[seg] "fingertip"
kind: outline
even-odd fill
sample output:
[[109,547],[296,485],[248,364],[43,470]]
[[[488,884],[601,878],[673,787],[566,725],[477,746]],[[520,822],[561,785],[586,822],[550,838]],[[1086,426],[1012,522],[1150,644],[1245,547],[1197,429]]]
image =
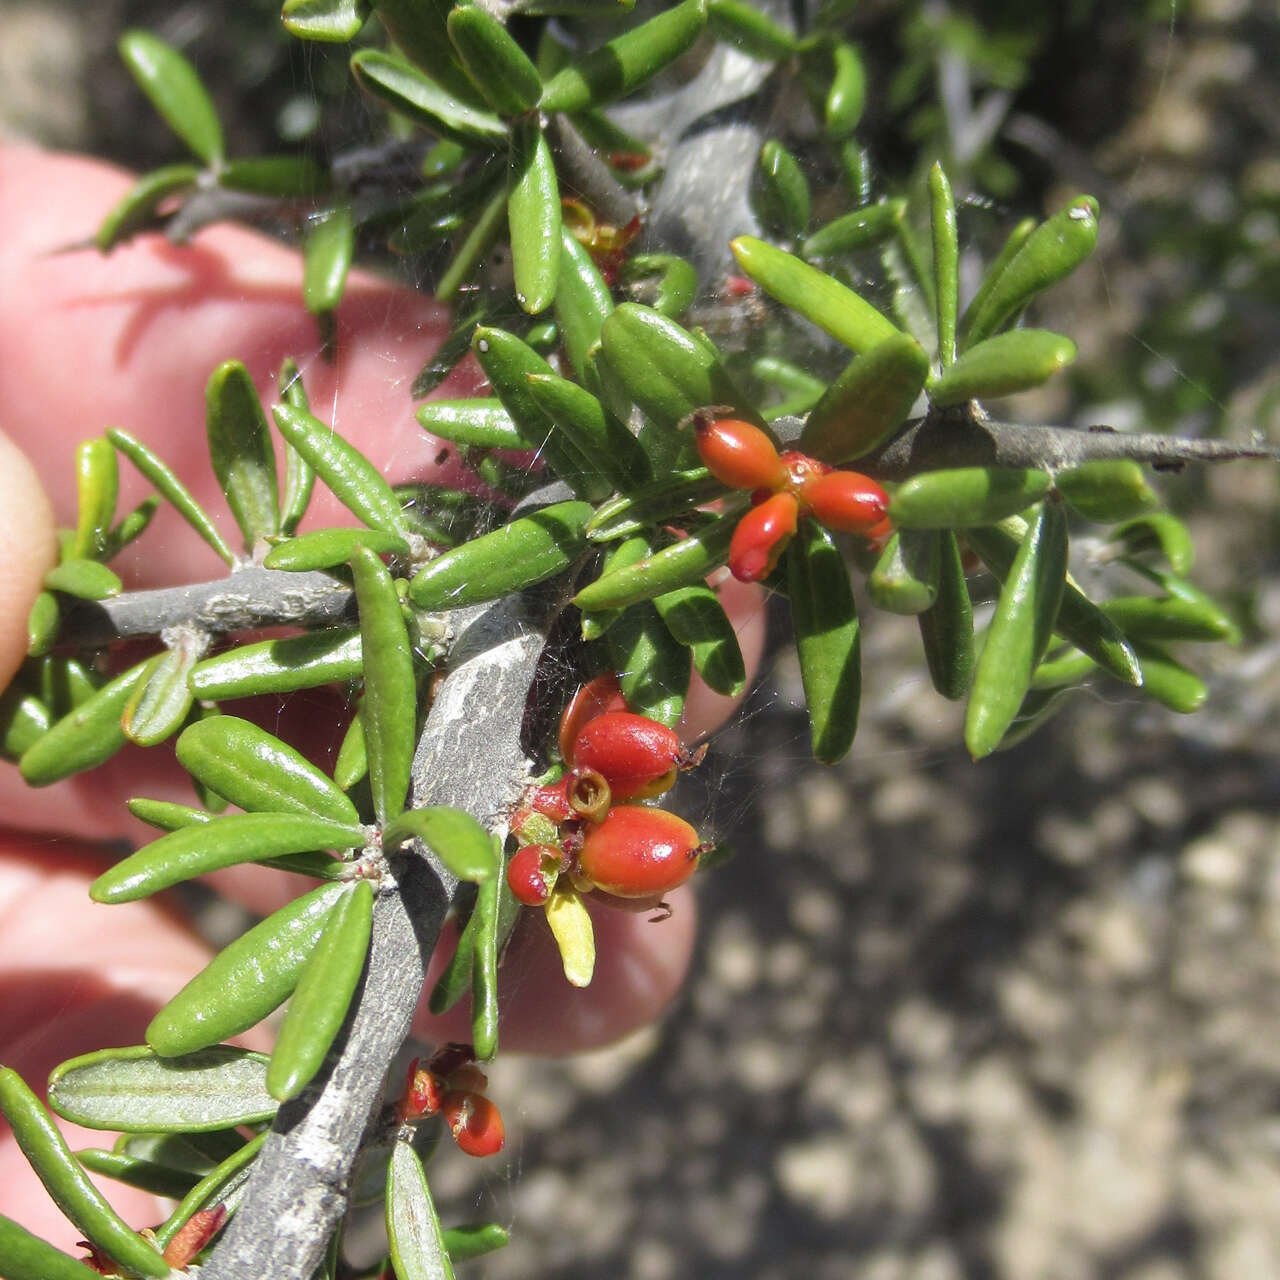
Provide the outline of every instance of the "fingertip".
[[7,685],[23,660],[27,647],[27,618],[46,572],[56,561],[56,536],[52,508],[28,457],[0,431],[0,546],[5,550],[0,562],[0,689]]

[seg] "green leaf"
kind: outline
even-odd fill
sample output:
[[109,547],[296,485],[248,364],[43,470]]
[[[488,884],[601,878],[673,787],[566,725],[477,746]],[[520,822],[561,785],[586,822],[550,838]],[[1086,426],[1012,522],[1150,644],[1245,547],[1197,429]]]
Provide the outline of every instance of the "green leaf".
[[283,639],[264,641],[242,646],[199,662],[192,670],[188,683],[197,698],[214,701],[272,693],[290,692],[333,682],[344,682],[359,679],[363,669],[361,638],[357,628],[339,627]]
[[396,848],[411,839],[419,839],[431,849],[450,872],[459,879],[479,884],[494,878],[499,870],[499,860],[493,850],[490,834],[475,818],[459,809],[442,806],[406,810],[384,828],[383,849]]
[[1067,539],[1066,516],[1059,501],[1044,502],[1019,547],[1004,584],[975,673],[965,721],[965,744],[975,760],[994,752],[1013,723],[1053,633],[1066,583]]
[[60,608],[56,597],[49,591],[41,591],[37,596],[28,615],[27,624],[27,654],[33,657],[45,654],[55,641],[61,622]]
[[523,115],[537,105],[542,92],[542,83],[536,67],[500,21],[478,5],[453,7],[447,19],[448,36],[470,78],[490,106],[501,115]]
[[620,283],[631,285],[652,281],[654,295],[649,302],[654,310],[671,319],[676,319],[688,309],[697,295],[698,279],[696,270],[686,259],[667,253],[635,254],[626,260],[619,274]]
[[416,418],[424,429],[441,438],[464,446],[516,450],[527,449],[527,443],[516,427],[510,414],[497,398],[460,400],[438,400],[429,402],[418,409]]
[[628,708],[670,727],[679,721],[689,687],[691,663],[688,650],[674,638],[651,603],[643,602],[629,607],[606,634],[605,640],[613,669],[618,672],[621,689]]
[[379,554],[409,555],[409,546],[400,534],[376,529],[334,528],[317,530],[296,536],[276,545],[263,560],[264,568],[291,571],[308,571],[334,568],[347,562],[358,546]]
[[441,973],[430,995],[428,1005],[430,1012],[438,1016],[451,1008],[471,989],[473,960],[476,940],[483,924],[473,909],[469,919],[459,935],[454,953]]
[[85,1127],[128,1132],[202,1132],[267,1121],[275,1114],[277,1103],[265,1091],[266,1056],[227,1046],[216,1046],[178,1058],[160,1058],[147,1045],[97,1051],[66,1061],[54,1069],[49,1078],[49,1106],[65,1119]]
[[206,392],[206,415],[210,460],[228,505],[243,534],[247,551],[259,541],[279,531],[279,506],[274,449],[259,397],[245,366],[240,361],[228,361],[219,366],[209,380]]
[[228,545],[218,532],[212,521],[169,467],[140,441],[118,428],[108,428],[106,434],[116,448],[129,459],[183,518],[228,565],[234,565],[236,558]]
[[946,530],[941,533],[937,594],[933,605],[917,616],[926,660],[935,689],[946,698],[956,702],[965,697],[971,688],[975,658],[972,606],[958,540],[953,532]]
[[223,816],[207,824],[176,830],[143,847],[99,876],[89,888],[92,900],[110,904],[137,900],[185,880],[228,866],[305,852],[363,847],[368,837],[361,827],[289,813],[254,813]]
[[546,85],[539,106],[545,112],[574,112],[589,106],[598,106],[628,94],[678,58],[696,41],[707,20],[706,0],[686,0],[619,36],[561,69]]
[[265,1018],[290,996],[323,930],[330,911],[347,890],[344,885],[329,882],[285,905],[227,945],[156,1014],[145,1032],[148,1045],[167,1058],[194,1053],[243,1032]]
[[427,72],[451,97],[461,103],[480,103],[475,89],[459,64],[448,36],[446,23],[450,6],[447,0],[375,0],[379,22],[401,52],[413,63]]
[[367,775],[368,769],[367,750],[363,722],[357,708],[340,745],[334,768],[334,780],[343,791],[348,791]]
[[224,156],[224,140],[214,105],[191,63],[175,49],[150,32],[135,29],[124,32],[118,43],[120,55],[137,83],[169,126],[196,155],[208,165],[218,167]]
[[342,298],[355,247],[355,229],[352,209],[349,204],[340,204],[323,217],[309,223],[304,242],[303,265],[303,302],[310,313],[320,316],[328,314],[335,310]]
[[100,437],[79,443],[74,454],[77,488],[77,523],[73,556],[92,559],[104,549],[114,516],[118,491],[118,470],[114,448],[106,438]]
[[16,681],[0,694],[0,754],[9,759],[17,759],[51,728],[52,719],[49,708],[35,694],[27,691]]
[[112,559],[144,532],[149,525],[161,503],[161,496],[153,494],[144,500],[106,534],[100,556],[105,561]]
[[811,198],[807,180],[795,156],[776,140],[769,140],[762,146],[757,166],[758,184],[757,202],[766,225],[778,234],[788,238],[801,236],[808,225],[811,212]]
[[318,1071],[341,1027],[364,969],[371,933],[374,895],[371,883],[365,879],[346,889],[329,912],[321,934],[305,966],[286,1013],[272,1056],[267,1078],[268,1093],[282,1102],[297,1096]]
[[126,802],[129,812],[142,821],[163,831],[170,831],[211,821],[214,815],[206,811],[182,804],[146,798],[133,798]]
[[926,472],[913,477],[900,486],[890,500],[889,519],[895,527],[903,529],[966,528],[988,525],[1023,510],[1046,495],[1053,484],[1049,473],[1037,468],[1027,469],[984,467],[967,467]]
[[791,254],[750,236],[740,236],[730,243],[741,270],[777,301],[790,308],[851,349],[860,354],[901,333],[883,314],[852,291],[828,275]]
[[91,1280],[99,1274],[80,1261],[65,1254],[7,1217],[0,1215],[0,1275],[6,1280]]
[[334,430],[307,412],[288,404],[278,404],[272,408],[278,428],[342,503],[368,526],[399,534],[404,534],[404,518],[399,503],[390,486],[367,458]]
[[498,1223],[464,1225],[444,1230],[443,1237],[447,1252],[453,1261],[462,1262],[506,1246],[509,1241],[509,1232]]
[[45,574],[43,584],[46,591],[57,591],[83,599],[96,600],[111,598],[119,594],[123,584],[114,572],[96,560],[72,558],[63,561]]
[[822,105],[822,119],[823,131],[828,140],[838,141],[849,136],[860,121],[866,103],[866,75],[861,56],[853,45],[845,41],[834,41],[823,50],[831,60],[830,79]]
[[670,472],[663,479],[627,495],[618,496],[600,505],[587,525],[588,535],[593,542],[607,542],[630,536],[649,527],[685,513],[700,505],[723,495],[724,486],[702,466],[687,470]]
[[509,130],[500,117],[460,99],[426,74],[396,57],[375,49],[364,49],[352,56],[351,69],[358,84],[363,90],[401,114],[441,136],[473,148],[491,149],[506,142]]
[[1147,642],[1135,646],[1142,673],[1142,687],[1147,694],[1168,708],[1181,714],[1190,714],[1200,710],[1208,696],[1207,686],[1201,678],[1173,658],[1159,646]]
[[157,1244],[166,1248],[195,1212],[213,1208],[220,1204],[225,1205],[229,1213],[235,1211],[256,1159],[269,1134],[265,1132],[257,1135],[226,1158],[183,1197],[177,1208],[156,1231]]
[[587,502],[568,501],[544,507],[441,555],[424,566],[410,583],[410,598],[417,607],[427,611],[460,608],[492,600],[534,584],[568,569],[587,546],[584,530],[593,508]]
[[168,1199],[181,1200],[199,1180],[196,1174],[153,1161],[142,1159],[120,1152],[91,1148],[75,1151],[76,1160],[87,1170]]
[[1134,460],[1116,459],[1090,462],[1055,475],[1055,485],[1073,509],[1089,520],[1101,523],[1131,519],[1160,504],[1159,496],[1148,483],[1143,467]]
[[570,363],[581,378],[586,376],[588,353],[599,343],[603,323],[615,308],[612,292],[588,251],[561,221],[560,229],[559,274],[556,290],[555,316]]
[[105,685],[96,693],[61,719],[23,754],[19,765],[24,781],[33,786],[44,786],[101,764],[122,747],[126,739],[120,720],[134,688],[148,677],[157,660],[153,658],[138,664]]
[[643,449],[623,424],[607,412],[598,399],[583,387],[553,374],[532,374],[527,377],[529,392],[557,429],[564,433],[587,462],[614,489],[630,491],[650,479],[649,463]]
[[370,11],[368,0],[285,0],[282,12],[282,21],[285,29],[298,38],[337,43],[350,41],[358,35]]
[[14,1138],[60,1211],[101,1251],[135,1273],[164,1280],[171,1272],[155,1247],[128,1226],[113,1210],[76,1161],[48,1112],[17,1073],[6,1067],[0,1068],[0,1110],[10,1123]]
[[723,696],[738,697],[744,691],[746,683],[745,665],[736,634],[715,591],[702,583],[667,592],[654,598],[654,606],[674,638],[690,650],[694,666],[708,687]]
[[742,513],[740,502],[707,526],[636,562],[619,567],[581,589],[572,602],[585,613],[635,604],[678,589],[699,584],[725,560],[734,531]]
[[892,238],[900,229],[907,207],[906,200],[897,198],[862,207],[826,223],[806,239],[800,247],[800,256],[807,261],[841,254],[857,252],[877,246]]
[[[1175,516],[1161,511],[1134,517],[1117,526],[1108,535],[1110,540],[1120,542],[1130,556],[1153,548],[1158,549],[1176,575],[1187,575],[1194,565],[1194,545],[1186,525]],[[1066,496],[1071,503],[1069,492]]]
[[157,228],[163,223],[159,211],[172,198],[193,188],[201,172],[197,165],[179,164],[160,168],[142,176],[103,218],[94,236],[94,242],[99,251],[106,253],[141,232]]
[[396,1141],[393,1146],[387,1177],[386,1222],[391,1259],[398,1280],[454,1280],[454,1272],[443,1238],[439,1218],[432,1200],[421,1161],[408,1142]]
[[375,553],[359,546],[351,559],[360,620],[365,669],[364,690],[360,713],[363,722],[373,804],[378,821],[384,824],[402,812],[408,791],[416,737],[416,689],[411,648],[400,601],[389,572]]
[[1206,597],[1199,600],[1142,596],[1114,597],[1101,603],[1102,610],[1124,633],[1131,641],[1146,642],[1182,641],[1239,643],[1242,635],[1238,626],[1216,603]]
[[[308,508],[314,485],[314,473],[308,463],[286,438],[284,442],[285,460],[285,486],[279,530],[285,534],[292,534]],[[282,400],[301,411],[309,412],[309,404],[304,385],[296,363],[287,357],[282,363],[278,377],[278,391]]]
[[[467,235],[457,249],[447,268],[439,278],[435,292],[438,300],[444,302],[452,301],[473,276],[500,235],[506,218],[508,199],[507,187],[503,186],[496,190],[482,210],[477,214]],[[431,388],[424,386],[421,374],[414,384],[415,394],[425,394]]]
[[785,552],[791,613],[804,690],[809,710],[813,755],[820,761],[832,765],[848,753],[856,733],[860,696],[860,627],[843,559],[830,534],[814,521],[806,519]]
[[934,286],[938,348],[941,365],[945,369],[955,362],[958,318],[958,239],[955,202],[950,182],[940,163],[935,162],[929,173]]
[[176,639],[173,644],[159,659],[147,677],[135,687],[122,713],[121,726],[126,736],[137,745],[152,746],[165,740],[184,723],[194,701],[188,683],[190,673],[205,645],[205,638],[197,633],[191,632]]
[[877,448],[901,428],[924,385],[929,369],[928,357],[921,346],[909,335],[897,333],[862,355],[856,356],[825,392],[811,411],[796,447],[812,456],[834,464],[854,459]]
[[1094,251],[1098,232],[1098,203],[1093,197],[1082,195],[1033,230],[989,277],[967,309],[961,323],[961,348],[966,349],[983,341],[1015,318],[1034,296],[1067,276]]
[[235,716],[223,714],[194,723],[183,732],[176,745],[177,759],[193,776],[237,806],[251,812],[297,813],[353,826],[359,825],[359,816],[353,803],[331,780],[293,748],[255,724]]
[[[476,930],[472,953],[471,1032],[476,1059],[489,1062],[497,1055],[499,1035],[498,972],[499,897],[503,891],[503,877],[495,874],[479,885],[473,912]],[[491,858],[496,868],[501,865],[502,855],[500,844],[496,837],[491,839]]]
[[941,542],[942,532],[905,530],[893,534],[868,578],[868,591],[874,604],[885,611],[906,615],[917,615],[929,609],[936,601],[939,583]]
[[550,147],[540,124],[535,120],[525,120],[515,124],[512,138],[508,211],[513,272],[517,303],[529,314],[536,314],[546,309],[554,300],[560,266],[561,206],[558,182]]
[[707,7],[708,23],[712,32],[719,41],[729,44],[746,56],[767,61],[776,61],[788,57],[798,49],[798,43],[793,35],[750,4],[737,0],[709,0]]
[[934,404],[943,407],[963,403],[969,400],[1004,396],[1039,386],[1076,359],[1076,346],[1068,337],[1045,330],[1020,328],[1000,334],[968,347],[929,387],[929,395]]
[[329,175],[327,169],[305,154],[237,158],[226,162],[218,173],[218,184],[225,189],[288,200],[315,198],[329,188]]

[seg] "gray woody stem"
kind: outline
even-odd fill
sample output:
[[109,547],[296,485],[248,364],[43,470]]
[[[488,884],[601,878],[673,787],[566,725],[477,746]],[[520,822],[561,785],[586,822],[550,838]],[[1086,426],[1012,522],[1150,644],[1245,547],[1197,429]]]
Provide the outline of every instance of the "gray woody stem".
[[[363,990],[357,997],[337,1055],[321,1078],[298,1099],[280,1109],[240,1209],[200,1275],[206,1280],[309,1280],[325,1254],[326,1245],[346,1207],[354,1163],[363,1146],[382,1134],[381,1106],[387,1069],[407,1037],[430,957],[455,885],[439,866],[416,853],[396,861],[395,875],[384,882],[375,905],[373,937]],[[528,692],[557,603],[547,597],[525,593],[454,616],[459,637],[451,654],[449,673],[437,693],[417,749],[413,771],[414,806],[441,804],[463,808],[490,828],[517,796],[527,768],[519,738]]]

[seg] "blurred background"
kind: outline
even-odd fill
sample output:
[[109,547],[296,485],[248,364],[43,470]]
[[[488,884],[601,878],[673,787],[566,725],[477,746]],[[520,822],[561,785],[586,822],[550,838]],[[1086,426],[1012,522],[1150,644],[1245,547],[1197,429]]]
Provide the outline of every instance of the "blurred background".
[[[767,670],[740,723],[716,738],[706,765],[681,785],[680,806],[736,849],[733,860],[700,880],[700,951],[682,999],[663,1023],[612,1049],[570,1061],[500,1060],[491,1086],[508,1122],[508,1160],[477,1164],[446,1154],[432,1169],[446,1221],[492,1214],[513,1227],[511,1248],[466,1270],[493,1280],[839,1279],[892,1280],[1249,1280],[1280,1275],[1280,518],[1275,464],[1241,463],[1159,479],[1198,541],[1197,581],[1229,602],[1247,637],[1240,649],[1192,659],[1211,684],[1207,710],[1184,719],[1109,687],[1080,694],[1020,750],[972,765],[960,745],[962,715],[928,688],[913,620],[868,612],[862,725],[852,755],[834,770],[812,764],[798,673],[784,656]],[[871,73],[870,113],[858,132],[888,183],[909,183],[935,155],[964,150],[968,187],[991,196],[961,210],[961,236],[990,248],[1018,216],[1054,209],[1078,189],[1096,193],[1104,209],[1100,254],[1040,305],[1039,320],[1076,337],[1082,352],[1072,376],[1004,411],[1012,419],[1280,440],[1280,13],[1268,0],[956,4],[861,2],[849,19]],[[235,154],[361,140],[368,116],[348,84],[343,51],[295,45],[276,33],[274,3],[104,2],[0,0],[0,129],[145,168],[177,158],[177,145],[118,64],[113,41],[123,26],[147,25],[187,52],[214,92]],[[989,105],[989,133],[965,134],[956,104]]]

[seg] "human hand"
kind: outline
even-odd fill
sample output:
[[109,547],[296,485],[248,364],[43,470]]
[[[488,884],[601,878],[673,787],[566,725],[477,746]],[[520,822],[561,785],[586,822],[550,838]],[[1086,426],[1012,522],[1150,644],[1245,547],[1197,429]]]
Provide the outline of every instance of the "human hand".
[[[91,250],[60,254],[56,250],[84,238],[129,184],[127,175],[93,161],[0,147],[0,428],[0,568],[0,689],[23,660],[26,612],[55,556],[54,522],[74,522],[73,450],[79,440],[119,424],[158,450],[217,519],[226,515],[206,460],[203,392],[208,375],[223,358],[242,358],[268,402],[283,357],[298,359],[315,410],[368,454],[392,481],[457,479],[457,461],[436,462],[439,445],[417,427],[407,386],[445,333],[447,312],[428,298],[354,275],[338,315],[338,357],[332,365],[319,358],[314,320],[301,308],[298,255],[245,230],[213,227],[181,249],[148,235],[104,258]],[[131,795],[191,798],[170,751],[124,750],[103,768],[38,791],[25,787],[13,766],[0,764],[0,954],[0,1058],[39,1089],[52,1065],[104,1045],[139,1043],[152,1013],[209,959],[209,949],[163,899],[106,908],[89,902],[87,885],[105,866],[101,842],[152,838],[122,807]],[[566,984],[546,929],[518,931],[504,968],[520,976],[520,999],[503,1002],[503,1048],[562,1053],[602,1044],[657,1016],[681,984],[695,929],[692,896],[682,889],[671,896],[676,911],[659,927],[624,911],[598,912],[599,963],[592,985],[582,992]],[[144,537],[113,564],[130,590],[219,577],[226,568],[173,513],[162,510]],[[7,1133],[0,1141],[0,1211],[67,1248],[75,1234],[44,1195]],[[298,881],[257,867],[222,872],[217,886],[255,911],[269,912],[295,892]],[[757,593],[734,582],[725,589],[750,669],[759,657],[763,625]],[[306,699],[306,721],[271,728],[316,757],[333,748],[317,714],[340,710],[319,697]],[[107,1190],[127,1220],[142,1225],[163,1216],[155,1198],[110,1185]],[[688,736],[710,729],[731,706],[703,690],[690,700]],[[425,1039],[469,1038],[457,1014],[450,1021],[420,1017],[415,1028]],[[342,524],[342,508],[318,485],[313,519]],[[147,485],[122,466],[122,510],[141,500]],[[458,372],[444,394],[467,395],[476,387]],[[75,1130],[71,1145],[100,1145],[102,1136]],[[261,1028],[245,1042],[265,1044]]]

